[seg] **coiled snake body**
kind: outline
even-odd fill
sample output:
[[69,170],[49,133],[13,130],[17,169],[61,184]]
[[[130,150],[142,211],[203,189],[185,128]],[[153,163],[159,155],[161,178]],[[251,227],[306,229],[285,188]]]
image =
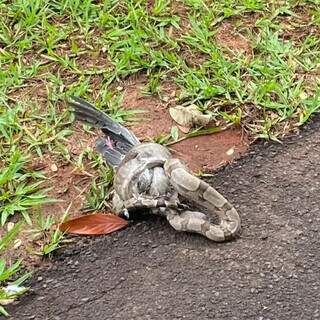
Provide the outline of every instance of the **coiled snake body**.
[[[184,231],[198,233],[212,240],[219,242],[228,240],[236,236],[240,229],[240,218],[236,210],[224,197],[208,184],[190,173],[180,161],[172,156],[168,149],[161,145],[154,143],[140,143],[136,137],[130,131],[116,123],[112,119],[83,100],[78,98],[74,98],[70,104],[75,108],[76,118],[100,128],[108,138],[101,138],[97,140],[97,149],[102,153],[108,164],[115,168],[113,207],[116,213],[120,214],[143,209],[149,209],[152,213],[164,215],[172,227],[178,231]],[[188,205],[182,204],[184,199],[206,209],[207,214],[197,211],[191,211]],[[215,224],[211,221],[217,216],[220,224]]]

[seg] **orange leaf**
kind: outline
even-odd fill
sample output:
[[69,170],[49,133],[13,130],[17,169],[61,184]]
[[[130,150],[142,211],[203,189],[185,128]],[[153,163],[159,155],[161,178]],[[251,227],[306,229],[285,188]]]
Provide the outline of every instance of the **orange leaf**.
[[61,231],[69,233],[85,235],[97,235],[108,234],[120,229],[128,225],[127,221],[117,216],[110,214],[91,214],[72,219],[62,224],[58,227]]

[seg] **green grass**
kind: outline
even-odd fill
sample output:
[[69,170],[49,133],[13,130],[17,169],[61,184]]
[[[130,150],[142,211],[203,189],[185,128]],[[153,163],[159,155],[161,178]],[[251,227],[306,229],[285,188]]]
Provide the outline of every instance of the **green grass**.
[[[17,260],[9,266],[7,264],[5,258],[0,258],[0,315],[6,316],[10,315],[6,311],[4,306],[10,303],[15,299],[24,293],[29,289],[21,285],[31,276],[31,273],[26,273],[22,275],[18,275],[21,268],[21,260]],[[17,234],[21,228],[22,223],[17,224],[0,239],[0,252],[2,256],[3,254]],[[11,281],[14,276],[15,280]]]
[[11,151],[11,155],[8,160],[8,165],[4,169],[0,175],[0,190],[1,194],[0,198],[1,204],[0,211],[1,221],[1,225],[4,226],[10,216],[19,213],[23,216],[27,223],[31,225],[31,219],[28,213],[29,209],[49,202],[51,200],[45,196],[46,190],[39,190],[41,185],[42,181],[34,182],[32,181],[44,179],[43,175],[32,171],[28,171],[24,168],[28,160],[25,156],[22,156],[20,152],[12,149]]
[[[319,70],[320,66],[320,0],[289,0],[280,2],[268,0],[183,0],[179,1],[161,0],[150,1],[134,0],[85,1],[75,0],[18,0],[8,1],[0,0],[0,214],[2,226],[13,217],[20,217],[30,224],[36,224],[32,211],[51,200],[46,189],[50,184],[47,168],[42,173],[32,167],[38,159],[49,159],[58,164],[69,165],[88,174],[91,188],[87,194],[88,209],[102,209],[108,196],[112,174],[104,169],[101,158],[95,156],[91,149],[77,155],[72,154],[67,145],[75,129],[71,126],[72,118],[63,101],[70,95],[79,95],[95,103],[99,108],[107,110],[112,117],[121,123],[139,117],[139,110],[129,111],[122,107],[123,93],[119,87],[123,87],[131,76],[145,76],[147,80],[142,91],[143,95],[152,95],[166,102],[165,84],[169,82],[176,88],[172,103],[185,105],[196,104],[201,111],[210,113],[217,122],[240,126],[254,138],[281,140],[284,135],[307,122],[320,108]],[[152,139],[161,143],[173,143],[180,139],[177,130],[173,128],[171,132]],[[77,134],[92,134],[85,126],[83,131],[77,130]],[[227,24],[233,31],[221,31]],[[224,43],[229,36],[234,44]],[[246,51],[236,50],[244,46]]]
[[57,217],[50,215],[44,216],[42,212],[40,211],[35,215],[34,219],[33,228],[26,230],[32,240],[36,241],[40,244],[40,248],[36,250],[30,250],[31,253],[39,256],[46,257],[50,257],[54,251],[55,252],[61,248],[64,243],[69,242],[65,238],[65,234],[61,231],[57,227],[67,219],[69,208],[70,210],[70,204],[69,206],[61,218],[57,222]]

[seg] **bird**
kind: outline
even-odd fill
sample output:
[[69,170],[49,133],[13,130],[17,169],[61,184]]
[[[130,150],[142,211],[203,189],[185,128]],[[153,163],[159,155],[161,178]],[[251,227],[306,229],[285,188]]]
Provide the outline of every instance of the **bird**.
[[115,121],[109,116],[95,107],[90,103],[79,97],[71,96],[68,103],[73,109],[75,119],[84,123],[92,126],[101,130],[103,134],[96,141],[96,149],[103,157],[108,165],[114,169],[116,169],[120,164],[129,150],[140,143],[139,139],[130,131]]

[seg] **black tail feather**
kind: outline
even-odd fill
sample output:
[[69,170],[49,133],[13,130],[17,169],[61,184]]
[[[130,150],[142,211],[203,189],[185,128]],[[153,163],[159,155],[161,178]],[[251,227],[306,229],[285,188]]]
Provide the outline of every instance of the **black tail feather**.
[[108,134],[108,132],[112,133],[117,136],[118,136],[118,140],[124,141],[132,145],[132,146],[139,143],[139,141],[135,135],[126,128],[117,123],[113,119],[84,100],[80,98],[76,97],[71,97],[72,101],[69,101],[69,105],[73,107],[76,119],[98,128],[102,129],[104,133]]
[[74,109],[75,119],[100,129],[105,134],[106,138],[99,138],[96,143],[96,148],[103,156],[106,159],[107,163],[113,167],[117,167],[120,163],[128,151],[135,145],[140,143],[136,136],[126,128],[117,123],[113,119],[84,100],[77,97],[71,97],[71,100],[67,103]]

